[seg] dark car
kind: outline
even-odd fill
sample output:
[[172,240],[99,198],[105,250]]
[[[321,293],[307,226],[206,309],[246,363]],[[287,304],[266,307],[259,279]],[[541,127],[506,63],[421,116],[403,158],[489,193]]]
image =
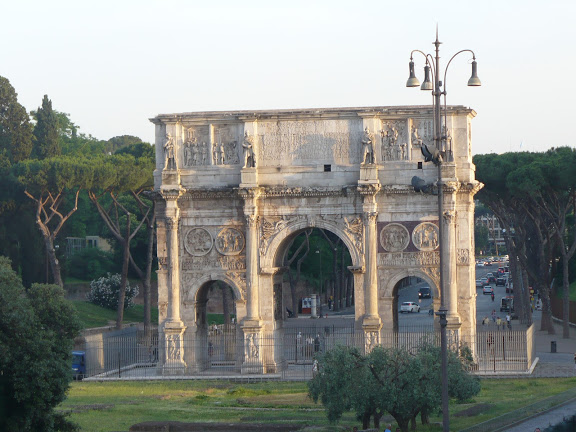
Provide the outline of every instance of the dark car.
[[487,278],[488,280],[488,282],[489,284],[496,283],[496,277],[492,276],[491,276]]
[[431,291],[430,287],[421,287],[419,290],[418,295],[420,299],[429,298],[431,298]]
[[495,283],[497,287],[498,286],[505,286],[506,284],[506,279],[504,278],[497,278]]

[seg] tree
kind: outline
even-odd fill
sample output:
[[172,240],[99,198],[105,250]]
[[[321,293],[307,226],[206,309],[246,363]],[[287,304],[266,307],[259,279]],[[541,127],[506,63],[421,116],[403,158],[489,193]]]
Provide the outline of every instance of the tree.
[[[407,432],[410,421],[420,414],[424,424],[428,423],[428,415],[440,409],[441,401],[440,348],[423,341],[415,354],[403,348],[384,348],[378,345],[368,355],[361,355],[356,348],[338,347],[318,357],[319,372],[308,384],[309,394],[316,403],[320,399],[326,409],[329,422],[337,422],[345,411],[354,409],[358,419],[362,420],[364,430],[368,428],[370,418],[374,417],[374,427],[378,429],[380,416],[386,411],[393,416],[403,432]],[[464,356],[459,356],[453,351],[448,352],[449,395],[461,402],[480,392],[480,385],[478,379],[467,372],[470,360],[469,350],[463,349]]]
[[30,157],[32,149],[32,142],[33,138],[32,129],[26,109],[18,103],[15,90],[6,78],[0,76],[0,153],[4,153],[11,163],[22,161]]
[[[107,146],[106,151],[111,154],[116,154],[120,149],[142,143],[142,141],[139,137],[128,135],[121,135],[123,136],[118,136],[111,138],[107,141]],[[148,143],[147,146],[152,147]]]
[[42,159],[58,156],[61,154],[58,117],[56,113],[52,108],[52,103],[45,94],[40,108],[36,111],[32,113],[36,120],[36,124],[34,128],[35,143],[32,152],[35,158]]
[[[301,276],[301,267],[310,250],[310,236],[312,229],[304,231],[304,238],[300,235],[293,238],[288,246],[284,261],[284,265],[287,269],[290,288],[292,308],[295,317],[298,317],[298,312],[297,285]],[[293,276],[292,264],[296,261],[296,277]],[[300,243],[296,247],[295,244],[296,240],[300,240]],[[293,250],[291,257],[287,256]]]
[[475,224],[474,228],[475,250],[476,254],[478,254],[482,251],[486,251],[489,246],[489,232],[488,227],[479,224]]
[[[62,286],[61,265],[56,255],[55,240],[63,226],[66,222],[77,209],[78,197],[81,189],[86,189],[92,186],[93,176],[93,164],[91,160],[80,158],[74,158],[61,156],[42,160],[29,160],[23,161],[13,166],[13,172],[25,189],[23,193],[35,203],[35,221],[44,241],[46,255],[51,268],[55,284]],[[65,192],[72,191],[73,203],[67,203],[65,199]]]
[[[49,431],[59,430],[66,422],[61,414],[55,412],[54,408],[65,399],[71,376],[71,353],[74,337],[79,333],[81,326],[75,309],[64,297],[63,289],[55,285],[34,285],[27,292],[6,257],[0,257],[0,353],[0,430],[9,432],[24,431]],[[68,431],[73,429],[71,425],[67,425]]]
[[[101,159],[96,172],[94,186],[89,192],[89,196],[112,235],[122,247],[122,258],[121,285],[118,302],[116,327],[121,330],[123,318],[125,290],[130,260],[130,243],[142,226],[148,219],[152,208],[148,207],[140,221],[135,217],[133,208],[139,208],[138,196],[145,190],[149,190],[152,186],[153,181],[152,176],[154,165],[150,159],[144,158],[135,158],[131,155],[126,154],[106,157]],[[109,205],[105,206],[103,197],[108,197],[110,201]],[[133,218],[136,226],[132,227]]]

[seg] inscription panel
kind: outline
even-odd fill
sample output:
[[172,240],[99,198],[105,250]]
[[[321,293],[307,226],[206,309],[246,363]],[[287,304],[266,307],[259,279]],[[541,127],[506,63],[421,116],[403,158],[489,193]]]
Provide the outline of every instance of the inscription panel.
[[348,120],[310,120],[304,121],[263,122],[258,124],[258,153],[259,159],[265,165],[276,165],[290,163],[298,164],[323,163],[332,162],[338,164],[355,164],[360,162],[360,144],[362,140],[363,128],[361,122]]

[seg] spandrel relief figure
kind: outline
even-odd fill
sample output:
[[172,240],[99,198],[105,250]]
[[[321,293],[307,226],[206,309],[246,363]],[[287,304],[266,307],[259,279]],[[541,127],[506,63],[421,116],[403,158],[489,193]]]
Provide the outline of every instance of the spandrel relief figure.
[[165,161],[165,165],[164,169],[176,169],[175,155],[174,150],[174,143],[172,135],[168,133],[166,136],[166,141],[164,145]]
[[202,156],[201,163],[203,165],[207,165],[208,159],[208,146],[206,142],[204,142],[202,143],[201,154],[201,158]]
[[253,146],[254,140],[254,136],[249,136],[247,130],[245,133],[244,141],[242,145],[244,152],[244,168],[252,168],[256,167],[256,163]]
[[363,160],[362,164],[374,164],[375,162],[374,153],[374,149],[372,137],[368,128],[366,127],[362,138]]

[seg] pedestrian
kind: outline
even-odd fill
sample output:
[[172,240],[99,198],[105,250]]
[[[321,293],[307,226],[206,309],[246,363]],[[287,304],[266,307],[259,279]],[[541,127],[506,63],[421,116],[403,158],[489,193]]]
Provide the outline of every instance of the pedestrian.
[[496,322],[496,312],[494,308],[491,315],[492,317],[492,321],[495,322]]
[[537,428],[533,431],[536,432],[541,432],[541,429],[539,428]]
[[392,432],[391,430],[392,426],[393,425],[389,424],[385,427],[387,428],[383,431],[386,432]]
[[502,322],[501,318],[498,316],[496,320],[497,329],[500,330],[500,325],[501,327]]
[[494,302],[495,298],[494,292],[492,292],[491,295],[492,302]]
[[508,329],[511,329],[511,317],[509,313],[506,316],[506,320]]
[[320,337],[318,333],[314,339],[314,352],[319,352],[320,350]]

